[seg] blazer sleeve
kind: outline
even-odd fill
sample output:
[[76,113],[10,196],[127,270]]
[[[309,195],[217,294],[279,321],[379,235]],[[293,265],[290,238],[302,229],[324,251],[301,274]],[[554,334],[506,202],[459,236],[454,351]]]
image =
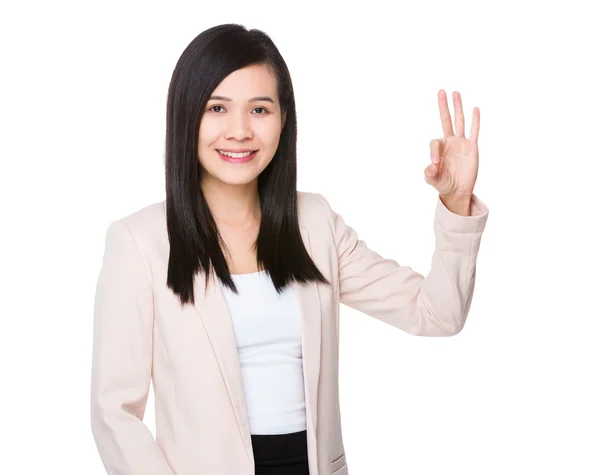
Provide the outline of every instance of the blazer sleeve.
[[104,255],[96,286],[94,307],[93,344],[91,388],[91,426],[96,445],[108,475],[175,475],[148,428],[143,422],[151,378],[154,307],[151,281],[138,246],[128,227],[119,219],[110,224],[106,233]]
[[342,217],[333,210],[321,194],[326,208],[338,256],[339,300],[344,304],[414,335],[423,336],[451,336],[460,332],[464,326],[473,296],[476,273],[476,260],[483,231],[485,227],[489,211],[487,206],[474,194],[471,200],[471,216],[460,216],[448,210],[438,196],[434,219],[435,245],[429,273],[425,276],[391,259],[383,257],[367,247],[366,243],[358,238],[356,231],[345,223]]

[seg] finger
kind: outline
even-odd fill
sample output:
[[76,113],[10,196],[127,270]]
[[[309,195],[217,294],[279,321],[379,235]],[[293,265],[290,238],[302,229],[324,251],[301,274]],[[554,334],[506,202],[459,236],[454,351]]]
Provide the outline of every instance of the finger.
[[438,166],[434,164],[431,164],[425,168],[424,172],[424,176],[425,180],[428,184],[433,185],[435,184],[437,180],[437,176]]
[[460,92],[456,91],[453,93],[454,113],[456,128],[456,135],[460,137],[464,136],[464,117]]
[[441,147],[442,141],[439,139],[433,139],[430,143],[430,157],[432,161],[432,163],[436,164],[439,163],[440,159],[441,151]]
[[472,140],[477,143],[480,125],[480,112],[479,108],[475,107],[473,113],[473,117],[471,126],[471,130],[469,139]]
[[445,138],[449,137],[454,135],[451,118],[450,112],[448,106],[446,95],[445,91],[443,89],[438,92],[438,102],[444,137]]

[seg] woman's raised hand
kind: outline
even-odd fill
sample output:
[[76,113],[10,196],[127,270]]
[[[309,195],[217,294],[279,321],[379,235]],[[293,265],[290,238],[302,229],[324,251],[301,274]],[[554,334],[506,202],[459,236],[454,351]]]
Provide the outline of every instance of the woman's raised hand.
[[461,97],[458,91],[453,92],[454,111],[456,132],[453,131],[452,122],[445,91],[443,89],[438,92],[438,102],[444,137],[432,140],[430,144],[430,157],[432,163],[425,168],[425,181],[436,189],[444,203],[466,203],[470,202],[478,172],[478,146],[477,141],[480,124],[480,112],[478,108],[474,108],[469,139],[464,136],[464,118]]

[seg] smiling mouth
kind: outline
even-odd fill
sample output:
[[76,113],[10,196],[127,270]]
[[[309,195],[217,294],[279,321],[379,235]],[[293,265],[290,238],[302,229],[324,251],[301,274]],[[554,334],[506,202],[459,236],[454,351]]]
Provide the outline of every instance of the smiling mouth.
[[221,149],[217,149],[216,148],[217,152],[224,154],[231,154],[242,155],[251,154],[256,152],[259,150],[254,150],[234,151],[225,151]]
[[258,150],[250,152],[238,153],[234,153],[234,156],[223,153],[217,148],[217,152],[222,159],[229,162],[245,163],[253,159],[257,155]]

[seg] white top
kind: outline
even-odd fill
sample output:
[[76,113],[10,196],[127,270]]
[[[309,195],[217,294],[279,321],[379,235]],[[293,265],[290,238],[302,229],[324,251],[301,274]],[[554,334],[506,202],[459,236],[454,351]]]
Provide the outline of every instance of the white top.
[[251,434],[281,434],[301,431],[306,429],[306,421],[300,317],[293,287],[289,285],[279,295],[265,270],[248,274],[231,274],[238,291],[237,295],[220,283],[231,317],[235,335],[247,405]]

